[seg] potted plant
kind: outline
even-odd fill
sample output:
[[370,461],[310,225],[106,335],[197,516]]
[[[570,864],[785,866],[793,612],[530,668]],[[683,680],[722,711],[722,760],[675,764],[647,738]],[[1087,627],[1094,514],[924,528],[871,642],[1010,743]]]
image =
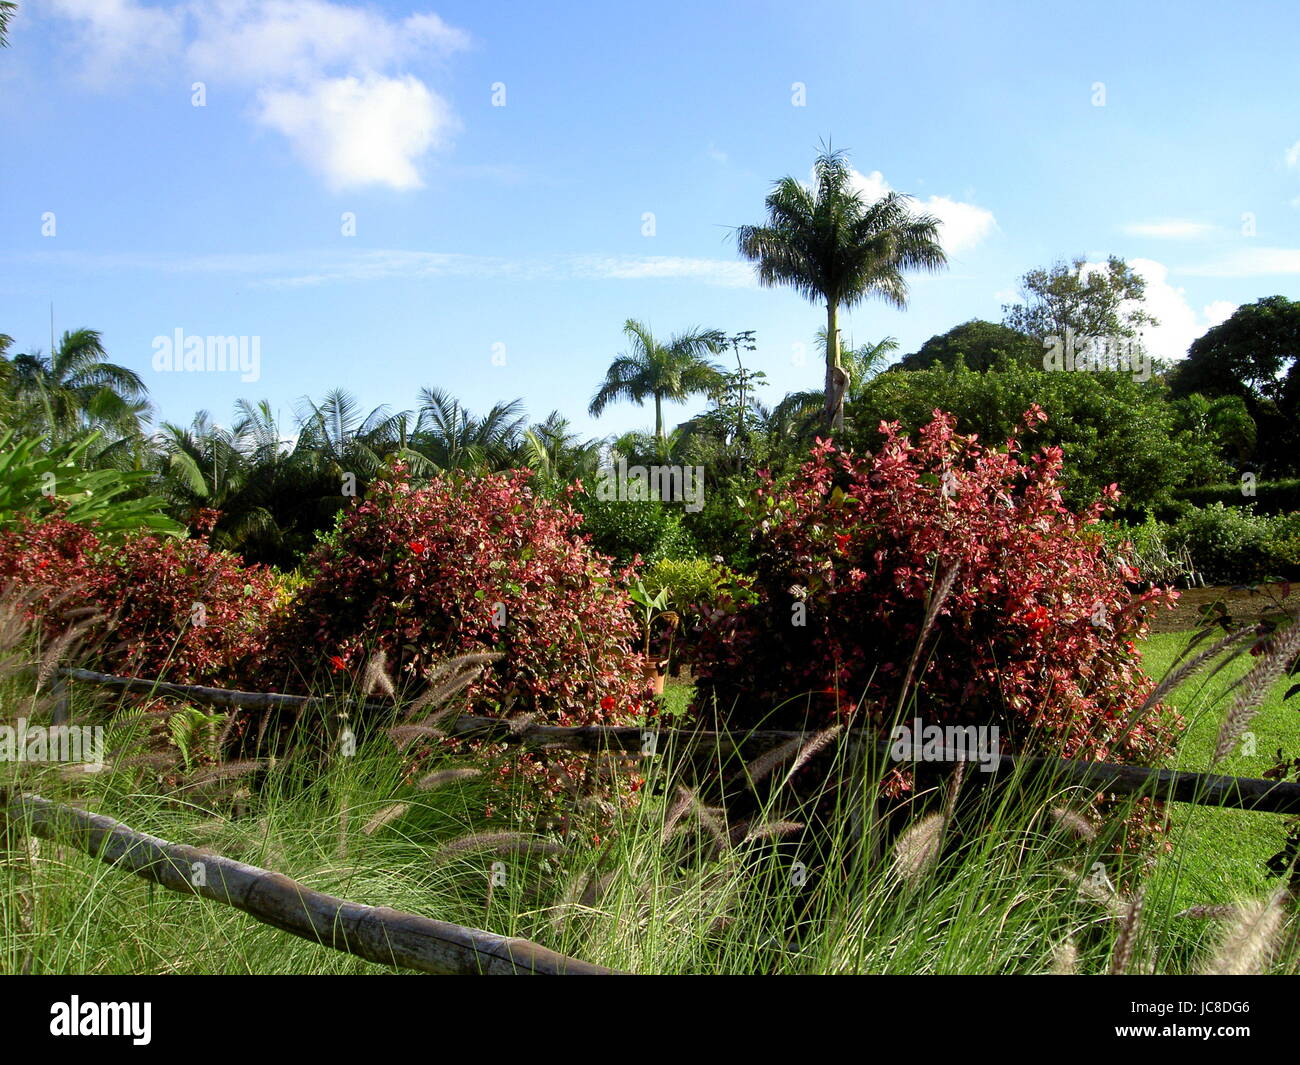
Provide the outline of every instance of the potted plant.
[[[667,609],[669,598],[669,590],[666,586],[653,596],[646,589],[643,582],[638,579],[635,587],[630,590],[630,597],[636,606],[642,630],[643,674],[654,695],[662,695],[671,654],[671,639],[679,623],[679,615],[674,611]],[[661,655],[655,654],[652,644],[656,622],[661,623],[669,641],[669,649]]]

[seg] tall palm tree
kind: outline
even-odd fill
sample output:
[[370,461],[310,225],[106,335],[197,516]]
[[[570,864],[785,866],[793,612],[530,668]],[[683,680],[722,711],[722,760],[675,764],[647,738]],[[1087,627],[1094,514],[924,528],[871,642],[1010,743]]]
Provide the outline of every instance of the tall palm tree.
[[16,396],[26,408],[29,419],[57,441],[93,428],[102,428],[115,435],[130,436],[139,432],[141,422],[149,411],[146,386],[135,371],[108,361],[100,333],[87,328],[63,333],[52,355],[47,357],[38,352],[15,355],[12,364]]
[[824,426],[829,431],[842,427],[843,401],[848,379],[839,356],[838,312],[875,295],[900,308],[907,306],[908,288],[902,272],[910,269],[938,270],[948,261],[939,241],[939,220],[910,212],[910,197],[892,191],[872,204],[866,203],[852,186],[853,173],[843,153],[826,147],[813,166],[814,187],[810,187],[790,175],[778,181],[766,199],[768,218],[766,225],[739,227],[736,235],[740,255],[757,263],[760,283],[767,286],[788,285],[813,302],[825,302],[827,317]]
[[720,367],[706,360],[705,355],[721,352],[725,344],[719,331],[695,329],[674,335],[666,343],[657,340],[646,325],[628,318],[623,330],[631,342],[631,350],[616,357],[607,370],[606,377],[590,403],[589,412],[593,417],[598,416],[613,402],[626,399],[640,405],[653,396],[655,407],[655,436],[664,441],[663,400],[680,402],[695,394],[711,391],[722,384]]

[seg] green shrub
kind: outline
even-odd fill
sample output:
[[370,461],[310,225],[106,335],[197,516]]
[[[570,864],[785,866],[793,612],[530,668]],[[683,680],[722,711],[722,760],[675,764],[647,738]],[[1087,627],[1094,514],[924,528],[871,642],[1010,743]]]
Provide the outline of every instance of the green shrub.
[[742,597],[748,582],[724,564],[702,558],[661,559],[648,568],[643,578],[646,589],[653,595],[664,589],[668,590],[668,608],[683,614],[698,613],[717,604],[724,596],[734,599],[739,593]]
[[1269,546],[1270,575],[1290,579],[1300,579],[1300,512],[1272,517],[1269,522]]
[[750,580],[721,563],[703,558],[661,559],[647,568],[642,580],[646,592],[653,596],[663,591],[667,592],[665,608],[679,616],[679,621],[670,650],[675,674],[681,661],[693,661],[700,634],[715,612],[731,609],[736,605],[753,602],[756,598],[750,587]]
[[1185,484],[1227,476],[1229,467],[1218,457],[1218,443],[1211,436],[1179,427],[1176,412],[1158,378],[1142,382],[1125,373],[1049,371],[1012,364],[982,373],[962,367],[951,371],[942,368],[884,373],[871,381],[845,412],[851,426],[846,434],[836,434],[860,452],[873,452],[881,446],[880,423],[897,421],[903,430],[914,433],[930,421],[936,408],[955,415],[959,431],[976,434],[987,446],[999,446],[1017,429],[1022,413],[1033,403],[1046,412],[1050,419],[1036,429],[1035,446],[1060,446],[1063,451],[1062,489],[1066,505],[1081,510],[1113,483],[1120,488],[1119,512],[1139,517],[1167,505],[1173,490]]
[[577,495],[571,500],[584,517],[580,532],[589,535],[594,549],[622,564],[629,564],[639,553],[643,562],[652,563],[665,558],[688,558],[698,553],[692,538],[683,523],[681,508],[656,500],[634,501],[600,500],[591,495]]
[[702,508],[696,512],[683,512],[682,521],[702,557],[721,556],[730,568],[748,573],[753,568],[754,558],[750,527],[745,515],[743,496],[748,499],[756,485],[751,477],[744,475],[732,475],[721,479],[718,484],[709,486]]
[[1222,583],[1254,581],[1269,575],[1271,530],[1269,521],[1249,508],[1227,507],[1220,501],[1207,506],[1193,509],[1175,524],[1169,533],[1168,542],[1173,549],[1186,549],[1199,573],[1209,583]]

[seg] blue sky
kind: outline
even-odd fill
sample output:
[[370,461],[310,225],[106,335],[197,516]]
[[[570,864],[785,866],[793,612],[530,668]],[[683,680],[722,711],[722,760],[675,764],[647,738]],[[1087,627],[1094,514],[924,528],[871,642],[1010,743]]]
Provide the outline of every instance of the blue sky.
[[[1300,30],[1288,4],[1134,3],[664,3],[332,3],[325,0],[23,0],[0,64],[0,112],[7,165],[0,183],[0,326],[21,350],[49,347],[51,301],[57,330],[86,326],[102,331],[112,358],[143,373],[162,417],[185,423],[201,407],[226,423],[235,398],[268,399],[288,420],[297,397],[342,385],[370,406],[411,407],[421,386],[444,387],[476,410],[519,396],[536,419],[556,407],[587,433],[648,426],[653,414],[620,405],[593,421],[585,409],[632,316],[664,335],[693,326],[758,331],[752,365],[768,373],[766,400],[821,383],[812,344],[824,311],[786,290],[761,289],[736,254],[729,227],[762,220],[765,192],[783,174],[806,175],[822,138],[847,149],[865,190],[900,189],[943,220],[951,267],[940,276],[915,278],[907,311],[863,303],[841,321],[855,343],[895,335],[906,350],[972,316],[997,320],[1024,270],[1072,255],[1128,257],[1148,278],[1155,353],[1172,356],[1238,305],[1276,292],[1296,297],[1300,259]],[[154,338],[183,334],[259,337],[260,375],[155,372]]]

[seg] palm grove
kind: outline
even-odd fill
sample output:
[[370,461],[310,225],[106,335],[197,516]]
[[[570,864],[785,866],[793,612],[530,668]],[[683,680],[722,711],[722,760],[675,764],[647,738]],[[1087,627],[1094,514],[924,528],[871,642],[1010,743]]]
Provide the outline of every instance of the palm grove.
[[[908,306],[908,275],[944,269],[941,225],[900,193],[865,202],[844,152],[823,150],[809,182],[785,176],[771,188],[763,221],[735,230],[738,253],[754,265],[760,284],[793,288],[825,313],[816,341],[824,357],[814,386],[765,405],[761,347],[752,331],[694,327],[664,334],[638,318],[625,321],[624,344],[593,391],[592,416],[623,402],[652,408],[654,429],[603,440],[583,438],[558,411],[531,424],[519,399],[477,414],[440,388],[423,388],[410,408],[364,410],[344,388],[299,401],[291,424],[280,424],[268,403],[241,399],[227,425],[200,411],[188,424],[154,423],[145,382],[115,361],[92,329],[66,331],[49,352],[15,350],[13,338],[0,336],[0,416],[13,481],[14,456],[59,471],[55,491],[0,499],[2,521],[88,498],[82,478],[96,474],[99,498],[158,502],[180,527],[213,520],[212,541],[247,558],[291,569],[342,508],[391,462],[400,459],[418,479],[528,467],[538,490],[555,494],[592,475],[615,453],[635,462],[697,464],[706,472],[706,504],[697,514],[668,499],[629,506],[597,502],[589,492],[573,496],[598,547],[622,560],[721,556],[738,569],[751,564],[740,506],[763,469],[781,477],[797,467],[818,435],[859,450],[873,449],[882,420],[914,430],[940,408],[957,416],[959,429],[993,445],[1006,438],[1033,403],[1049,415],[1035,442],[1063,447],[1068,503],[1082,506],[1112,482],[1124,492],[1118,516],[1152,540],[1220,543],[1226,534],[1262,560],[1222,563],[1261,571],[1222,574],[1239,580],[1300,565],[1300,530],[1294,520],[1300,435],[1300,304],[1275,295],[1247,305],[1194,342],[1186,358],[1145,375],[1095,368],[1080,373],[1044,369],[1044,351],[1059,336],[1126,338],[1133,346],[1153,320],[1143,308],[1143,279],[1118,258],[1096,267],[1077,259],[1026,272],[1019,301],[1005,307],[1002,323],[976,320],[956,325],[890,364],[898,346],[891,337],[856,346],[841,334],[840,314],[875,298],[900,309]],[[693,401],[702,409],[671,428],[664,405]]]

